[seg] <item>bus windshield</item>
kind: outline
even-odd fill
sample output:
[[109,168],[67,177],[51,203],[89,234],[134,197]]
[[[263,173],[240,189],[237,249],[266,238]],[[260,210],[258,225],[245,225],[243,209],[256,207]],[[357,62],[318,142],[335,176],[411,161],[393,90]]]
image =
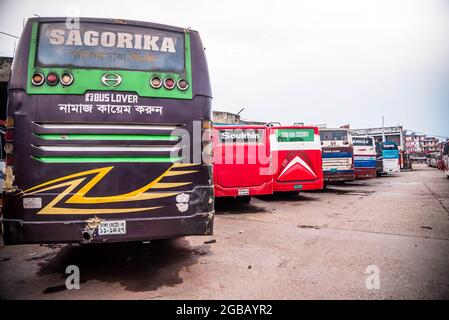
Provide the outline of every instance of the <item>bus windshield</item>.
[[137,26],[93,23],[80,23],[79,29],[68,29],[65,23],[41,23],[39,29],[38,46],[36,56],[36,65],[43,67],[71,67],[149,71],[175,72],[183,73],[185,64],[184,37],[182,33]]
[[344,141],[348,141],[348,132],[344,130],[332,130],[327,131],[320,131],[320,135],[321,141]]

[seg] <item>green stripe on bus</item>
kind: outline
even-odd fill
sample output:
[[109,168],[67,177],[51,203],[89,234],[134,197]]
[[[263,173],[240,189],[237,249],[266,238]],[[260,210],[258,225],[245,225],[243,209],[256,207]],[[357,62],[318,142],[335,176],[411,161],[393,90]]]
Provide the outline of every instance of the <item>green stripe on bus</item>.
[[179,138],[179,136],[167,135],[159,135],[137,134],[35,134],[39,137],[45,140],[123,140],[135,140],[144,141],[142,140],[151,141],[177,141]]
[[277,141],[280,142],[310,142],[314,141],[314,129],[278,129],[276,130],[277,134]]
[[181,157],[172,158],[168,157],[72,157],[64,156],[42,157],[37,157],[33,156],[33,158],[39,161],[46,163],[101,163],[124,162],[134,162],[157,163],[173,163],[178,161],[182,159]]

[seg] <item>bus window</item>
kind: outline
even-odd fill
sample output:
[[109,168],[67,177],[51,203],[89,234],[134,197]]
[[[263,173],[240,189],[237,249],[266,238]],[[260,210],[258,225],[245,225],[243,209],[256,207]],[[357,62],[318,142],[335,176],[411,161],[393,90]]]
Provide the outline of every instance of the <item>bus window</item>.
[[184,58],[184,37],[183,33],[144,27],[128,25],[118,25],[112,24],[106,25],[99,23],[80,23],[80,29],[67,29],[64,23],[41,23],[39,29],[39,41],[36,60],[38,67],[74,67],[148,71],[183,72],[185,67]]
[[341,130],[329,131],[325,130],[327,131],[320,131],[320,135],[321,141],[348,141],[348,135],[347,131]]

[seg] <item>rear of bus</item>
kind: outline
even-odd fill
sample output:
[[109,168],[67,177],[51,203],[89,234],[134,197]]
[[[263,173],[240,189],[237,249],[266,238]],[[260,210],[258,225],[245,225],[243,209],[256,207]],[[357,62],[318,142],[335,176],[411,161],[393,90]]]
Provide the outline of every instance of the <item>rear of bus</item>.
[[272,158],[272,162],[275,167],[274,182],[274,192],[298,192],[304,190],[308,190],[323,189],[323,183],[322,158],[319,132],[317,127],[309,126],[279,126],[270,128],[270,135]]
[[358,179],[371,178],[376,177],[376,153],[374,141],[373,137],[361,136],[352,136],[352,140],[354,151],[354,170],[355,178]]
[[34,18],[27,21],[14,60],[8,95],[6,191],[6,201],[2,219],[5,244],[34,243],[105,242],[140,241],[194,235],[210,235],[213,229],[213,186],[210,161],[203,162],[200,152],[211,155],[211,139],[201,142],[201,135],[211,136],[211,92],[204,50],[198,32],[181,28],[143,22],[107,19],[80,18],[79,25],[66,22],[66,18]]
[[382,173],[387,174],[395,173],[399,173],[400,171],[400,162],[398,146],[395,142],[383,142],[382,144],[381,142],[382,150],[382,159],[383,164]]
[[324,178],[325,182],[335,182],[354,181],[353,147],[351,142],[351,138],[347,129],[327,129],[320,129],[320,134],[322,149]]
[[214,131],[214,175],[215,197],[232,197],[241,202],[250,202],[251,196],[258,195],[273,194],[273,179],[270,170],[270,144],[265,126],[215,126]]

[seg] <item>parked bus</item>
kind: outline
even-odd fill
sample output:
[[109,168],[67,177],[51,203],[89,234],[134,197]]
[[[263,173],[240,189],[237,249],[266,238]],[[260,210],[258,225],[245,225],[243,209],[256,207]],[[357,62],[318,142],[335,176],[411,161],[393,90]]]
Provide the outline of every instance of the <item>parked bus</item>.
[[305,190],[323,189],[322,157],[320,139],[318,128],[313,126],[274,126],[269,128],[270,132],[271,149],[273,165],[276,166],[274,173],[274,192],[297,192]]
[[238,202],[245,203],[250,202],[251,196],[269,194],[273,194],[273,176],[270,170],[270,142],[268,138],[268,129],[264,126],[216,126],[214,129],[214,175],[215,197],[234,197]]
[[327,182],[341,181],[341,182],[354,180],[354,174],[353,151],[352,140],[349,134],[349,130],[342,128],[334,129],[324,128],[319,130],[320,134],[322,148],[323,166],[324,180]]
[[381,166],[378,166],[377,170],[379,175],[383,174],[387,174],[396,173],[400,172],[400,163],[398,145],[394,142],[390,142],[379,142],[377,147],[378,157],[377,156],[378,161],[381,161]]
[[429,167],[434,167],[435,169],[438,165],[438,162],[440,157],[440,153],[434,152],[433,153],[429,153],[426,158],[426,162]]
[[[211,90],[203,45],[197,31],[152,23],[111,19],[81,18],[78,25],[70,25],[65,18],[31,18],[25,25],[14,59],[8,95],[8,111],[6,141],[6,201],[3,216],[4,239],[6,244],[32,243],[107,242],[140,241],[195,235],[211,235],[213,230],[214,206],[211,155],[212,150],[211,113]],[[202,133],[211,139],[193,143]],[[199,145],[200,157],[194,150]]]
[[376,177],[376,152],[375,147],[374,138],[366,136],[353,136],[352,140],[354,151],[354,173],[356,179],[369,178]]
[[443,153],[442,155],[443,169],[445,172],[448,179],[449,179],[449,140],[443,144]]

